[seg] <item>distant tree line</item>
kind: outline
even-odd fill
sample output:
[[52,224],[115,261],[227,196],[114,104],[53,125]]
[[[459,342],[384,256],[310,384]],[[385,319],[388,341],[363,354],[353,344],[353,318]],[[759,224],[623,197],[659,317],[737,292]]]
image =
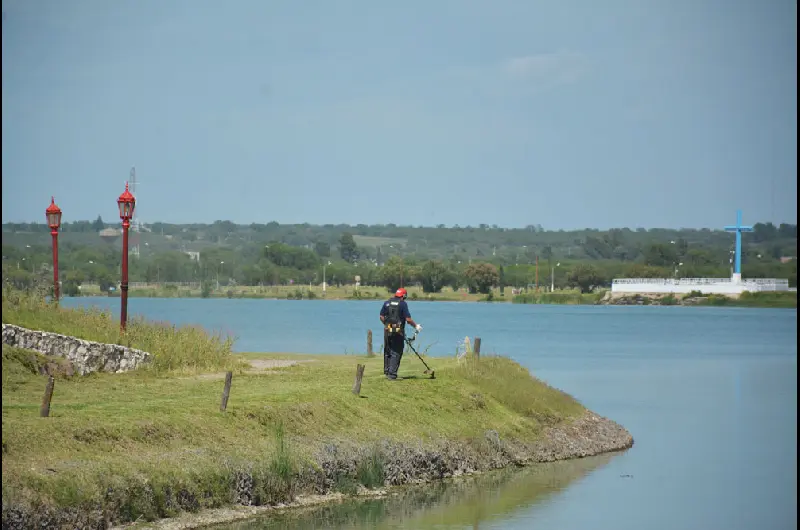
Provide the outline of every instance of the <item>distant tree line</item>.
[[[320,284],[324,278],[330,284],[353,284],[357,275],[363,285],[381,286],[390,291],[401,285],[420,284],[426,292],[439,292],[443,287],[466,288],[474,292],[486,292],[492,287],[524,287],[532,285],[579,288],[584,291],[609,285],[614,277],[726,277],[730,275],[734,235],[718,230],[614,229],[610,230],[546,231],[534,224],[524,229],[505,229],[483,225],[463,228],[348,225],[237,225],[229,221],[218,221],[210,225],[155,223],[137,237],[140,257],[131,256],[129,276],[131,282],[201,282],[226,285]],[[65,223],[60,246],[60,275],[73,292],[86,281],[108,288],[119,283],[121,254],[119,240],[102,240],[96,233],[108,225],[99,218],[93,222],[81,221]],[[744,234],[743,274],[747,277],[789,278],[792,285],[796,285],[796,225],[756,223],[753,233]],[[42,223],[8,223],[3,225],[3,273],[5,280],[22,286],[52,269],[49,229]],[[200,259],[194,259],[187,251],[200,252]]]

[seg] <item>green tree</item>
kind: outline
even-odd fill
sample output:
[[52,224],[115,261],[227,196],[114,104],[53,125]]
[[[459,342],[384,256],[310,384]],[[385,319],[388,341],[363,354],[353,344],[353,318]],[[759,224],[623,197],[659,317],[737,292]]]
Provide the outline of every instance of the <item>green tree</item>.
[[490,292],[491,288],[499,283],[499,273],[495,265],[484,262],[470,264],[465,270],[464,275],[468,286],[471,292],[476,292],[486,294]]
[[602,285],[605,281],[598,271],[594,266],[587,264],[579,264],[568,274],[568,285],[579,288],[582,293],[586,293],[591,292],[594,288]]
[[352,234],[346,232],[341,235],[339,242],[339,249],[342,259],[350,263],[355,262],[358,258],[358,249]]
[[631,278],[666,278],[670,276],[670,272],[669,269],[640,264],[634,264],[627,268],[624,273],[624,277]]
[[116,287],[117,281],[113,277],[108,269],[102,267],[95,273],[94,277],[99,286],[101,291],[106,292],[112,287]]
[[16,269],[10,268],[3,271],[4,281],[19,289],[27,289],[33,285],[34,275],[30,272],[24,269]]
[[398,256],[391,256],[381,268],[381,276],[383,283],[389,292],[393,292],[398,289],[405,278],[404,264],[402,259]]
[[271,262],[279,266],[305,270],[318,268],[319,263],[319,258],[315,252],[308,249],[291,246],[283,243],[273,241],[265,247],[264,255]]
[[675,245],[660,243],[651,243],[646,249],[644,254],[645,258],[645,264],[653,266],[662,266],[670,267],[678,262],[678,253]]
[[72,297],[80,295],[80,286],[85,280],[85,276],[83,272],[79,270],[71,270],[66,272],[63,276],[61,291],[63,295]]
[[98,216],[97,218],[92,225],[93,230],[94,230],[98,232],[104,229],[105,228],[105,224],[103,221],[101,216]]
[[326,258],[330,257],[331,253],[331,248],[329,243],[322,241],[317,241],[314,245],[314,250],[319,257]]
[[772,222],[762,223],[758,222],[753,227],[755,242],[762,242],[771,241],[778,237],[779,234],[778,229]]
[[423,288],[423,292],[430,293],[437,293],[441,291],[442,287],[448,283],[449,279],[450,271],[445,264],[438,260],[429,260],[423,264],[419,271],[419,275]]

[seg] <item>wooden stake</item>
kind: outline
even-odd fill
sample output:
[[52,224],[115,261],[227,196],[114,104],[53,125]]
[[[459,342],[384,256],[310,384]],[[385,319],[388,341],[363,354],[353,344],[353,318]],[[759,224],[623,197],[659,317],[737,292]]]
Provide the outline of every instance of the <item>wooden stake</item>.
[[374,356],[372,339],[373,337],[372,330],[368,330],[367,335],[367,355],[368,357],[372,357]]
[[220,406],[220,411],[225,413],[226,409],[228,400],[230,392],[232,381],[232,371],[228,371],[226,374],[225,384],[224,389],[222,394],[222,398]]
[[479,337],[475,337],[474,342],[474,348],[473,348],[476,358],[479,358],[480,356],[481,342],[481,338]]
[[363,376],[365,365],[357,364],[357,369],[354,386],[353,387],[352,392],[357,395],[360,395],[361,384]]
[[40,417],[49,417],[50,407],[53,393],[54,389],[54,376],[49,376],[42,402],[40,413]]

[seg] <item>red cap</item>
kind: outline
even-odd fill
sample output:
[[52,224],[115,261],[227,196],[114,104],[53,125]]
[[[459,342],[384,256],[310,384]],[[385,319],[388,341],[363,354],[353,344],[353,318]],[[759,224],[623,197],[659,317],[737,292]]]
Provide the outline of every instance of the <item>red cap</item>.
[[395,297],[402,298],[407,297],[407,291],[403,288],[402,287],[398,289],[395,294]]

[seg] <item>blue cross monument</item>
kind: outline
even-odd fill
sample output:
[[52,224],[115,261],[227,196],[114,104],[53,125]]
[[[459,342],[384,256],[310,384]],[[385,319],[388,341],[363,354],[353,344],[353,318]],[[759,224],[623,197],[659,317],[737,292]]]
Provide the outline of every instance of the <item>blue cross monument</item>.
[[737,222],[735,226],[725,226],[723,230],[736,233],[735,244],[735,266],[732,281],[736,283],[741,282],[741,236],[742,232],[753,232],[753,226],[742,226],[742,214],[741,210],[737,210]]

